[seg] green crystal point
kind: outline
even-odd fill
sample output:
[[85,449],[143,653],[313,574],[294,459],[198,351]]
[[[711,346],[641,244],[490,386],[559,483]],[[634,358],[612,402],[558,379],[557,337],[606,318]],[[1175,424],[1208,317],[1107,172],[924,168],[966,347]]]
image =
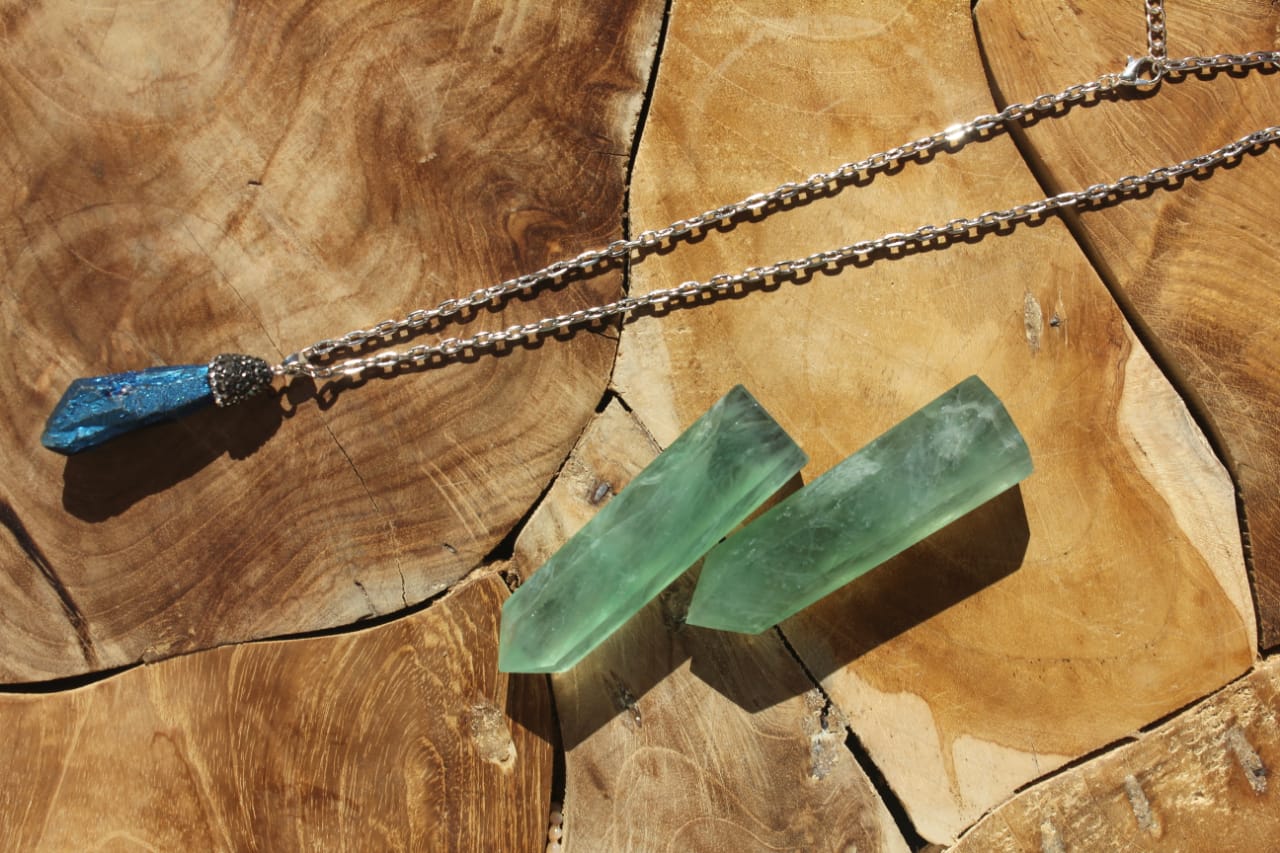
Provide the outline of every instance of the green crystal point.
[[707,557],[687,615],[687,624],[755,634],[785,619],[880,564],[1024,479],[1034,469],[1026,444],[999,400],[978,377],[969,377],[776,506],[711,551]]
[[657,595],[804,466],[807,456],[744,388],[737,386],[724,396],[625,487],[507,600],[502,611],[499,668],[505,672],[559,672],[570,668]]

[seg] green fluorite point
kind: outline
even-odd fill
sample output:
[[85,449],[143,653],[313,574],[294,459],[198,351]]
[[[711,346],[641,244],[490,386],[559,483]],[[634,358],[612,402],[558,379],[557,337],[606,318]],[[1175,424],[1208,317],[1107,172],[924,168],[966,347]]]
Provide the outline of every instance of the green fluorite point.
[[1028,447],[1000,401],[979,378],[969,377],[776,506],[708,554],[687,617],[688,624],[755,634],[785,619],[880,564],[1024,479],[1033,470]]
[[509,598],[502,611],[499,668],[505,672],[561,672],[573,666],[680,575],[803,467],[808,457],[744,388],[739,386],[730,391],[639,474]]

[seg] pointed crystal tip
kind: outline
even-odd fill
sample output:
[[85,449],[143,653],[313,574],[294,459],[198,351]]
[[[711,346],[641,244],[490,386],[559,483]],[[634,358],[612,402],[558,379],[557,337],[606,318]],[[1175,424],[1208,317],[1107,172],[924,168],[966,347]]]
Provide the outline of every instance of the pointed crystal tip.
[[68,455],[81,452],[122,434],[149,424],[184,416],[213,402],[206,364],[154,368],[104,376],[78,379],[71,384],[48,419],[41,441],[44,447]]
[[503,672],[562,672],[574,666],[640,610],[803,467],[808,458],[760,404],[742,386],[736,386],[639,473],[511,596],[503,606],[498,664]]

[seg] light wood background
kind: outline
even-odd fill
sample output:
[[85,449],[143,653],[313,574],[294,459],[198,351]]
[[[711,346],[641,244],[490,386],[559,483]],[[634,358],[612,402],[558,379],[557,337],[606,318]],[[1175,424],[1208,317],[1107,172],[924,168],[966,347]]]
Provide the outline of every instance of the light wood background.
[[[1263,149],[1170,190],[922,252],[905,253],[697,307],[668,310],[507,352],[338,389],[295,386],[246,407],[150,429],[67,461],[38,447],[44,417],[71,378],[240,351],[276,358],[315,341],[456,295],[1112,70],[1145,49],[1141,3],[1106,0],[889,0],[408,3],[188,0],[170,4],[11,3],[0,7],[0,325],[11,356],[0,363],[0,731],[0,849],[326,849],[543,850],[551,800],[564,799],[566,851],[1272,850],[1280,833],[1273,770],[1280,762],[1276,650],[1280,645],[1280,295],[1274,219],[1280,152]],[[495,672],[498,613],[508,593],[731,385],[743,382],[810,454],[807,482],[957,381],[976,372],[1001,396],[1029,443],[1037,471],[1022,485],[768,633],[744,638],[682,625],[694,575],[683,578],[569,674],[510,678]],[[1273,70],[1167,80],[1153,94],[1110,97],[859,181],[836,194],[711,233],[440,328],[441,337],[493,328],[1076,189],[1185,159],[1279,120],[1280,78]],[[1169,0],[1170,55],[1280,49],[1280,9],[1265,0]]]

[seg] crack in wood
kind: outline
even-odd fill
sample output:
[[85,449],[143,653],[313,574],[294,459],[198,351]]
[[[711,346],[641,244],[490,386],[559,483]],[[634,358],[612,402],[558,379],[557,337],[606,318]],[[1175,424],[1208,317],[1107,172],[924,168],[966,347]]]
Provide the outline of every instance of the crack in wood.
[[[659,66],[663,55],[674,0],[665,0],[645,87],[632,131],[625,174],[625,187],[621,213],[621,227],[624,237],[630,237],[630,193],[632,178],[645,126],[656,87]],[[510,559],[514,552],[515,543],[564,471],[564,466],[583,437],[581,432],[542,491],[508,533],[482,561],[486,563],[502,559]],[[598,416],[615,400],[629,414],[633,410],[612,386],[612,375],[617,362],[617,351],[615,347],[614,356],[600,401],[595,410]],[[611,484],[600,483],[589,497],[593,505],[601,503],[613,490]],[[629,293],[631,280],[631,265],[629,257],[622,267],[622,289],[624,294]],[[619,340],[621,335],[621,324],[619,324]],[[640,424],[647,434],[648,428]]]
[[[1079,222],[1079,211],[1068,211],[1059,217],[1072,240],[1107,291],[1141,346],[1184,404],[1193,421],[1228,474],[1236,495],[1236,513],[1258,637],[1262,641],[1265,636],[1249,533],[1249,526],[1240,477],[1223,434],[1204,401],[1178,366],[1175,359],[1119,284],[1117,274],[1085,234]],[[1009,134],[1019,157],[1046,196],[1052,196],[1071,188],[1055,185],[1045,166],[1034,155],[1023,127],[1013,122]],[[999,85],[978,23],[977,10],[980,0],[972,0],[970,17],[975,41],[992,101],[999,111],[1011,102]]]
[[5,527],[33,566],[57,596],[61,607],[76,636],[84,661],[92,668],[99,667],[99,659],[91,638],[87,621],[57,573],[22,522],[13,508],[7,501],[0,500],[0,524]]
[[[928,843],[916,828],[902,801],[889,784],[882,770],[874,761],[859,739],[851,723],[830,697],[822,683],[808,666],[779,625],[773,629],[786,652],[792,658],[823,703],[824,712],[821,718],[829,723],[836,722],[845,731],[844,746],[845,750],[867,779],[886,808],[906,843],[913,850],[923,850]],[[826,708],[836,712],[833,716],[826,714]]]

